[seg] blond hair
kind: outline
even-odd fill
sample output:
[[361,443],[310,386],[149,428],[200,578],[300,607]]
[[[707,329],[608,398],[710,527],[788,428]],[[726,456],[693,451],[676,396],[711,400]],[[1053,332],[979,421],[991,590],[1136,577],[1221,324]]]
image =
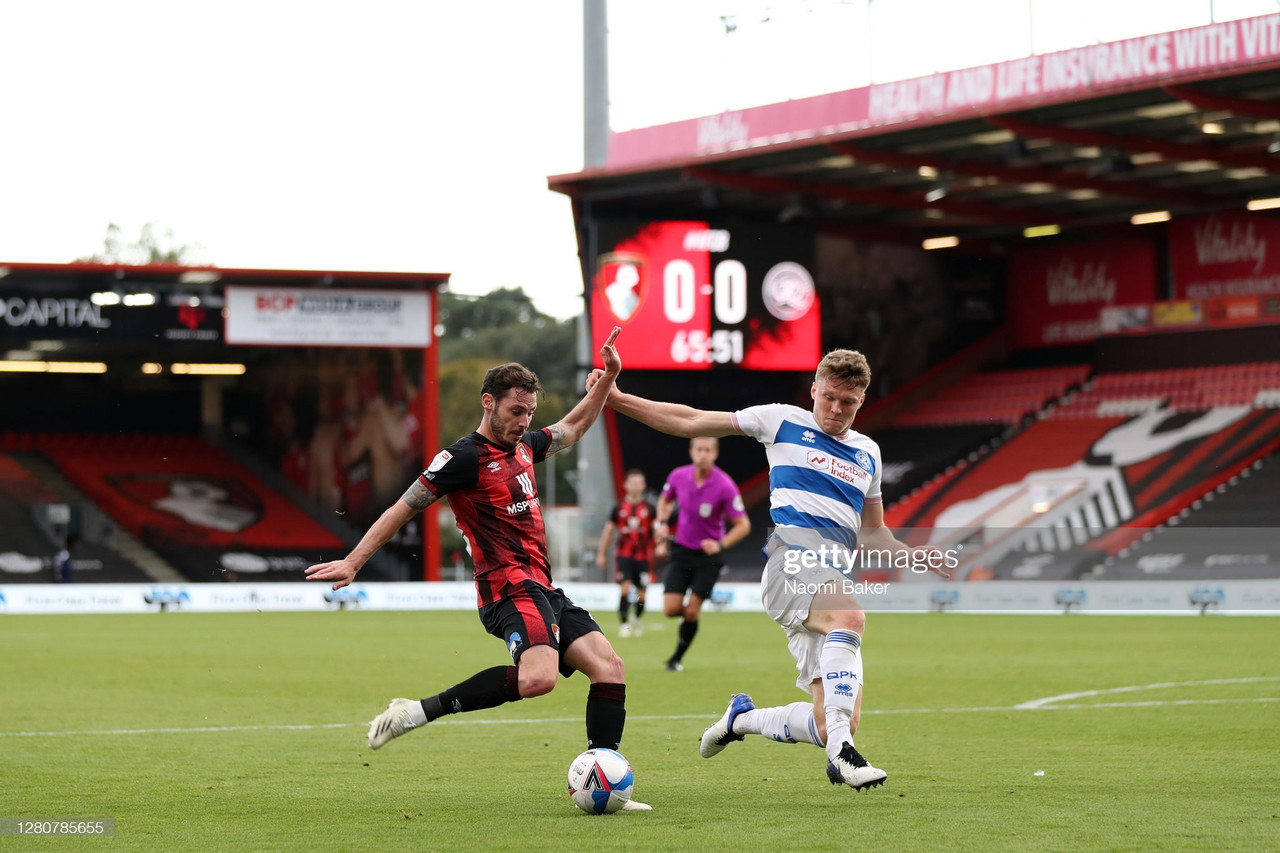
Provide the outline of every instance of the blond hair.
[[850,385],[864,390],[869,387],[871,379],[870,367],[864,355],[858,351],[846,349],[836,349],[827,353],[818,366],[815,375],[815,381],[826,379],[837,384]]

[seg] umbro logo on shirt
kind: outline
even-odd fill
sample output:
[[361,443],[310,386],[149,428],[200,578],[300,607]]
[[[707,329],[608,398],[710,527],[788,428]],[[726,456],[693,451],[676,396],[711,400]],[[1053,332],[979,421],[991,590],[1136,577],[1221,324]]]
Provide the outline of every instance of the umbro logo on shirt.
[[497,461],[491,461],[488,466],[491,471],[495,471],[500,470],[501,466]]

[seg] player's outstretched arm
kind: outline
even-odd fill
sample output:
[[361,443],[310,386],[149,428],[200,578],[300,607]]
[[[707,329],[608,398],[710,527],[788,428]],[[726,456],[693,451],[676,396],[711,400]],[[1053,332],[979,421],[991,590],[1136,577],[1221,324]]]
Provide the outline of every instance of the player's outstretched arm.
[[389,541],[409,520],[439,498],[419,482],[415,481],[400,499],[387,509],[369,529],[349,555],[343,559],[312,565],[305,570],[305,580],[333,581],[332,589],[336,590],[351,583],[360,569],[375,552]]
[[621,369],[621,361],[613,345],[620,333],[620,327],[615,326],[600,351],[604,367],[603,371],[598,369],[592,372],[600,375],[597,381],[588,385],[587,393],[577,405],[558,422],[548,428],[553,439],[546,453],[551,454],[576,444],[596,420],[603,408],[616,377]]
[[883,504],[879,502],[865,504],[862,519],[862,526],[858,534],[858,545],[869,549],[886,550],[895,554],[907,551],[912,554],[912,570],[921,573],[932,571],[944,578],[950,578],[950,566],[945,553],[936,548],[926,546],[912,547],[898,540],[891,529],[883,524]]
[[717,437],[740,434],[734,426],[731,413],[719,411],[707,411],[680,404],[649,400],[638,396],[624,393],[615,387],[608,397],[609,407],[654,429],[672,435],[689,438],[700,437]]

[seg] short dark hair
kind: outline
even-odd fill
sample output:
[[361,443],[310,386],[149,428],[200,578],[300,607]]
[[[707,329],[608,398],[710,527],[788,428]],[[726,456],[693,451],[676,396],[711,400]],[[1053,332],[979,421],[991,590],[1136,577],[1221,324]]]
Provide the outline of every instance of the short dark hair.
[[836,349],[826,354],[816,370],[815,381],[825,378],[836,384],[848,385],[866,390],[870,386],[871,372],[865,356],[861,352],[845,349]]
[[486,372],[481,389],[482,394],[490,394],[496,399],[501,399],[513,388],[519,388],[531,394],[541,394],[543,390],[536,373],[518,363],[512,362],[493,367]]

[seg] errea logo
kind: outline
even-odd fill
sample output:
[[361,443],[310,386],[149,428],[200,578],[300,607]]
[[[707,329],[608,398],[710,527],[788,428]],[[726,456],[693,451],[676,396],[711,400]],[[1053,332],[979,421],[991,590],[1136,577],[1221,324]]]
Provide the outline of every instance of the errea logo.
[[811,430],[806,430],[802,433],[801,438],[802,440],[808,443],[815,443],[816,439],[816,434]]

